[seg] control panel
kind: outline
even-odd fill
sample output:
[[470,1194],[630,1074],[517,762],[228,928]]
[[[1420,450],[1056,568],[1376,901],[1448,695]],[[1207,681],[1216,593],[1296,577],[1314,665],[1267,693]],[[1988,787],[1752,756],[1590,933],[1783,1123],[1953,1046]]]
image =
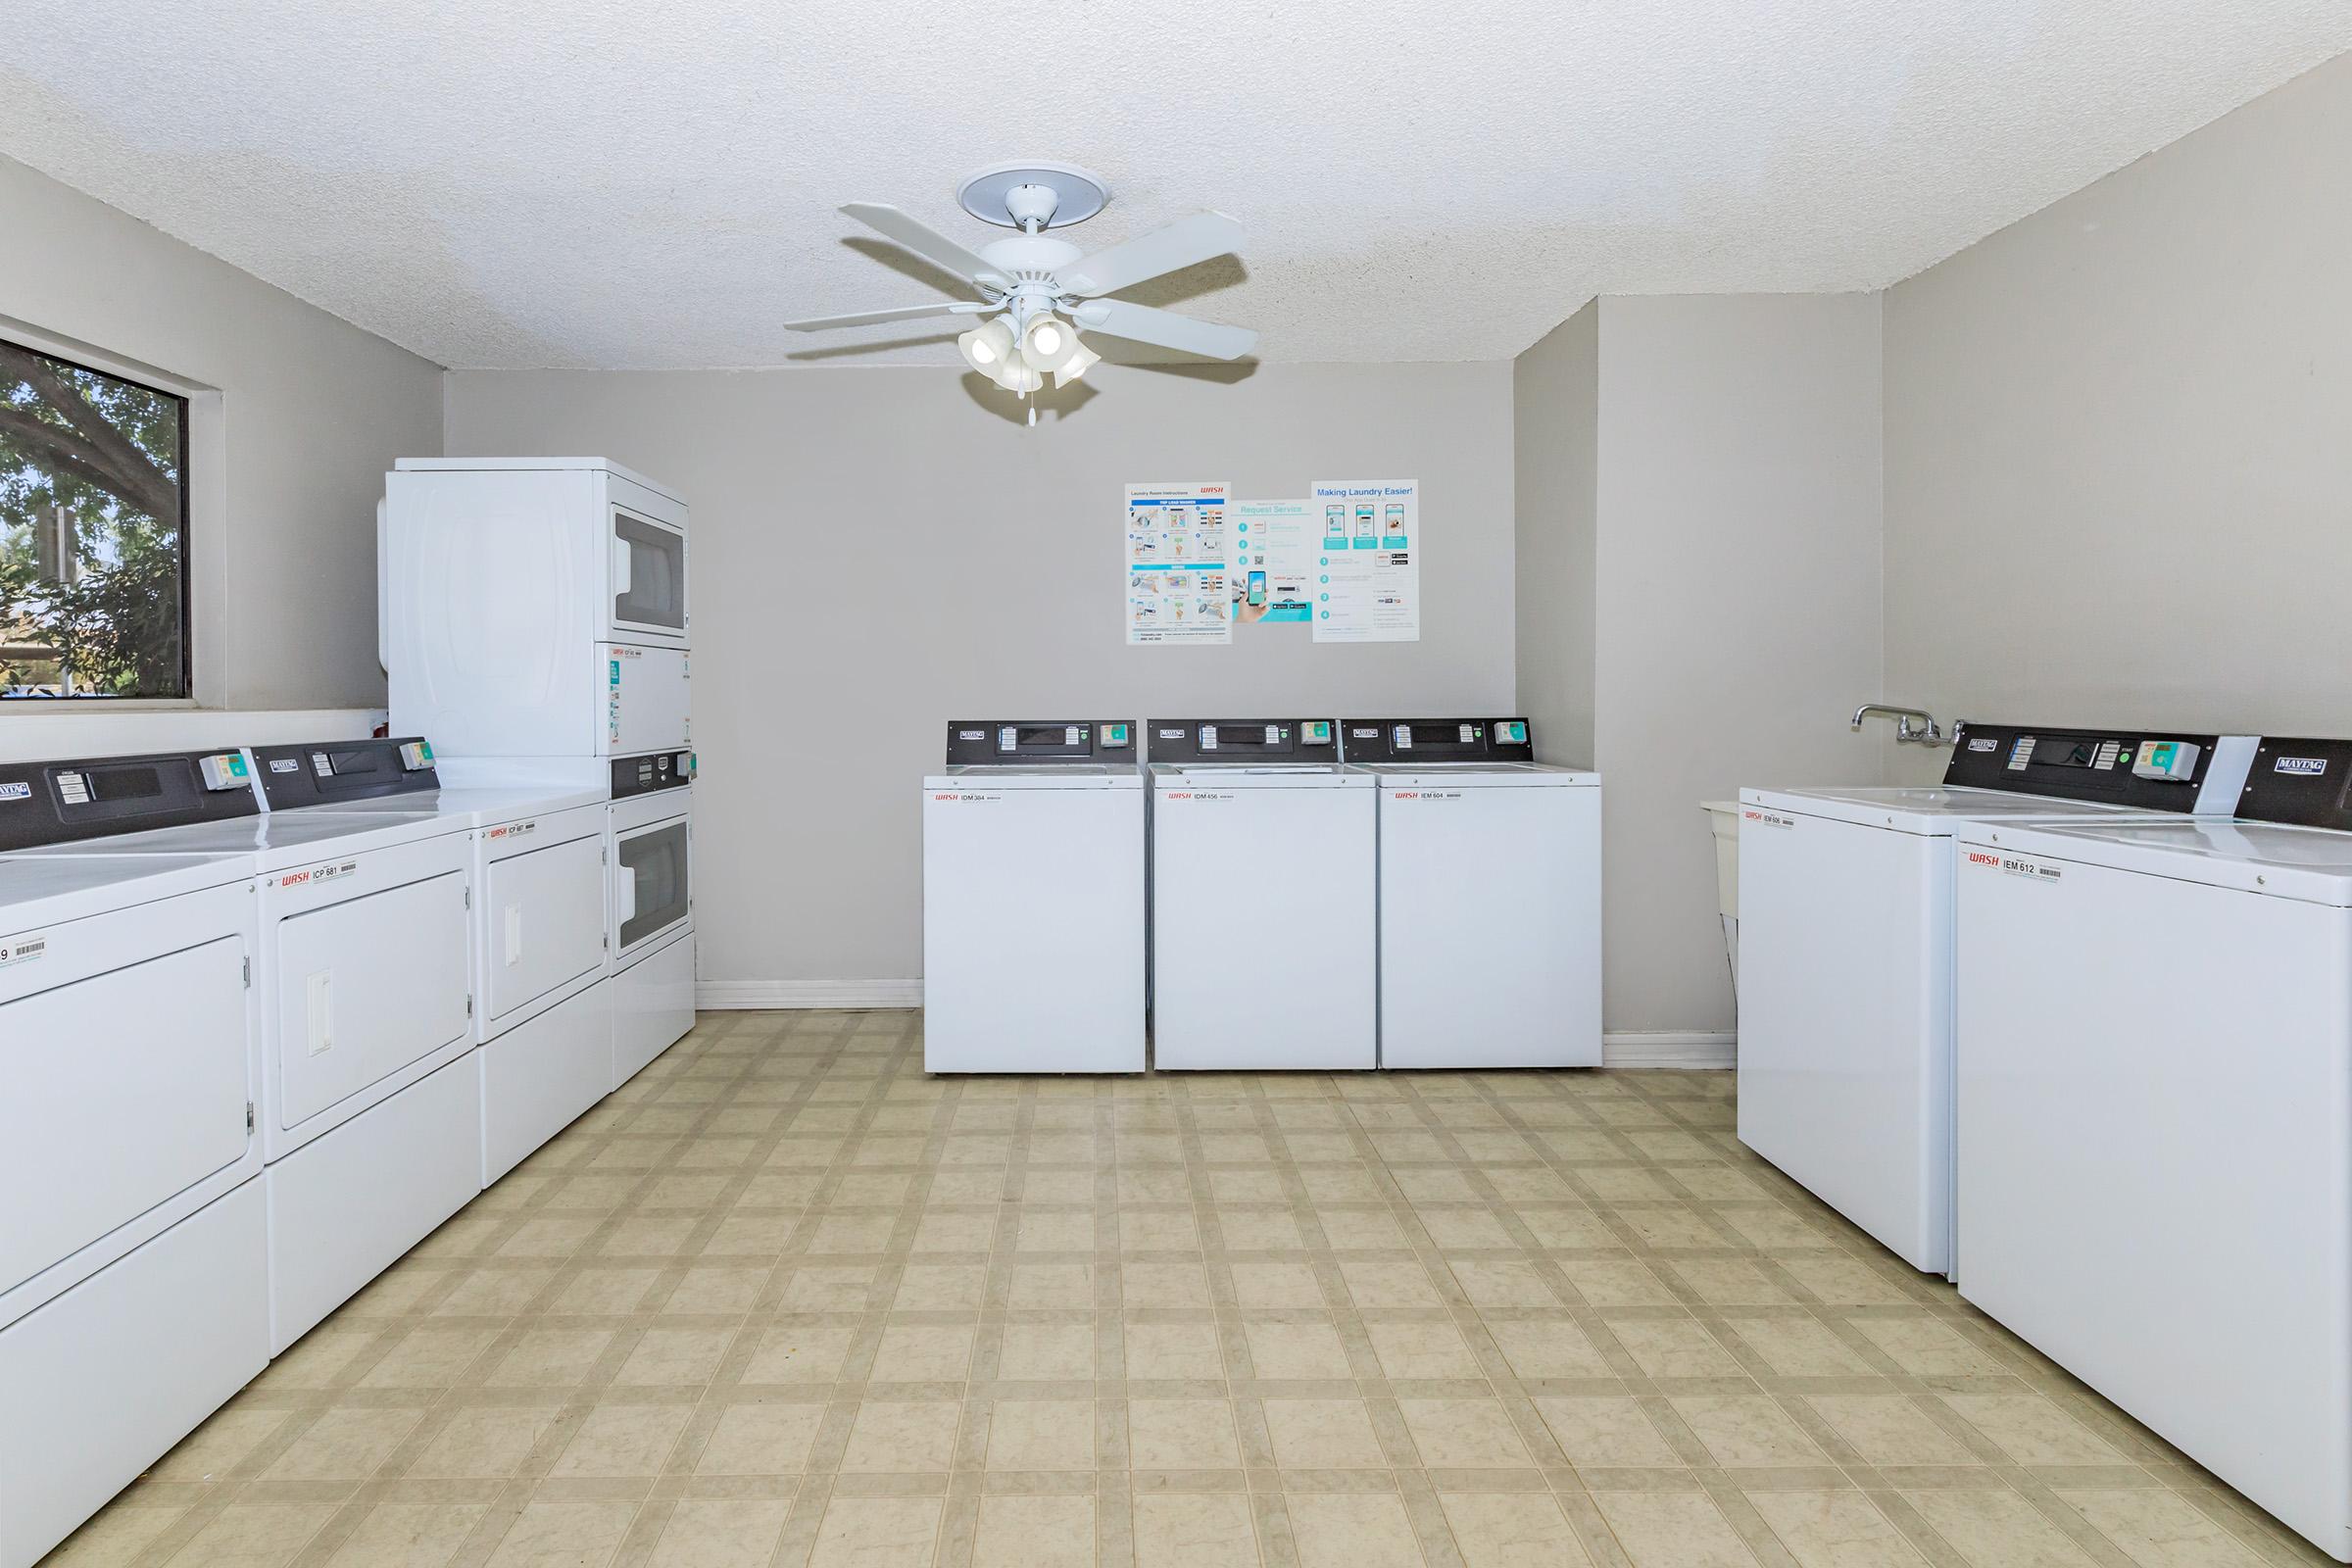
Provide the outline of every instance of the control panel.
[[1341,760],[1338,721],[1327,718],[1154,719],[1150,724],[1150,760],[1155,763],[1188,763],[1206,762],[1337,764]]
[[1140,754],[1137,723],[1132,720],[958,720],[949,724],[945,758],[947,765],[1087,763],[1135,765]]
[[697,753],[679,750],[615,759],[610,764],[612,798],[617,800],[663,790],[687,787],[692,784],[698,770]]
[[2268,737],[2259,739],[2253,762],[2239,798],[2236,814],[2246,819],[2352,831],[2352,740]]
[[2230,814],[2233,808],[2256,744],[2253,737],[2032,727],[1966,720],[1957,726],[1943,785],[2118,805],[2145,810]]
[[255,790],[253,768],[244,752],[165,754],[0,764],[0,852],[259,814],[264,807]]
[[1526,717],[1431,718],[1357,718],[1346,720],[1344,746],[1347,761],[1358,763],[1464,762],[1534,762],[1532,730]]
[[272,811],[438,790],[439,781],[430,745],[419,737],[400,739],[369,739],[292,744],[254,749],[264,794]]

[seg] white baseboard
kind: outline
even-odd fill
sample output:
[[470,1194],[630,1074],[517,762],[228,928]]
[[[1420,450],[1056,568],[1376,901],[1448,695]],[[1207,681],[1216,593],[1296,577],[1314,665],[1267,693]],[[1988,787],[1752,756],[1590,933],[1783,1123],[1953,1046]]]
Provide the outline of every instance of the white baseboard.
[[856,979],[790,981],[699,981],[697,988],[697,1006],[704,1009],[725,1010],[805,1009],[881,1009],[920,1007],[923,998],[922,980],[912,979]]
[[1658,1032],[1610,1032],[1603,1035],[1603,1062],[1606,1067],[1653,1069],[1722,1069],[1736,1066],[1736,1031],[1662,1031]]

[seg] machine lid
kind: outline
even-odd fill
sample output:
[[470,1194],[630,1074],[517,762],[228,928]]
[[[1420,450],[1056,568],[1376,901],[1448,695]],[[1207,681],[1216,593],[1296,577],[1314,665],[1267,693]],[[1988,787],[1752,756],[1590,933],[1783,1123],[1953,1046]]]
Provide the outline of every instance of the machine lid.
[[1950,836],[1964,822],[1995,820],[2112,820],[2170,815],[2148,808],[2092,801],[2073,801],[1988,789],[1924,786],[1838,789],[1741,790],[1742,810],[1779,811],[1927,836]]
[[74,854],[70,849],[0,856],[0,973],[13,964],[34,960],[10,936],[40,926],[109,912],[250,878],[258,871],[250,854],[184,854],[133,856]]
[[2003,871],[2062,882],[2071,866],[2100,867],[2338,907],[2352,907],[2352,832],[2305,826],[2226,820],[2174,818],[2094,825],[2027,824],[2010,827],[1994,825],[1963,835],[1962,873]]
[[468,824],[461,817],[441,815],[430,809],[407,812],[385,809],[347,811],[320,808],[254,816],[241,820],[192,824],[90,842],[24,851],[24,858],[49,855],[126,856],[243,853],[253,856],[258,869],[265,871],[336,853],[354,853],[384,848],[462,831]]
[[1155,764],[1222,763],[1233,764],[1331,766],[1342,761],[1338,721],[1328,718],[1255,718],[1236,719],[1152,719],[1149,728],[1151,760]]
[[532,458],[482,458],[396,459],[394,471],[548,471],[592,470],[613,474],[684,506],[686,499],[672,488],[602,457],[536,457]]
[[925,791],[1121,789],[1139,790],[1143,787],[1140,771],[1134,767],[1103,764],[1073,764],[1031,766],[1008,764],[953,765],[940,774],[925,776]]
[[1478,788],[1594,787],[1600,783],[1600,776],[1593,771],[1544,763],[1494,761],[1430,762],[1407,762],[1354,763],[1375,776],[1383,788],[1395,788],[1412,781],[1423,781],[1448,789]]
[[1140,757],[1139,726],[1131,719],[1085,720],[964,719],[949,723],[943,760],[950,767],[996,765],[1030,767],[1098,765],[1135,767]]
[[255,788],[253,760],[242,750],[222,750],[0,763],[0,853],[104,839],[180,825],[254,817],[264,809]]
[[1361,763],[1457,763],[1535,762],[1531,724],[1527,717],[1470,717],[1452,718],[1350,718],[1344,724],[1344,746],[1348,761]]
[[270,811],[332,806],[428,793],[440,788],[432,747],[423,737],[325,741],[255,748],[257,771]]
[[1154,788],[1162,797],[1197,786],[1217,791],[1298,789],[1371,788],[1374,782],[1370,772],[1345,764],[1304,762],[1286,764],[1250,763],[1154,762],[1152,766]]

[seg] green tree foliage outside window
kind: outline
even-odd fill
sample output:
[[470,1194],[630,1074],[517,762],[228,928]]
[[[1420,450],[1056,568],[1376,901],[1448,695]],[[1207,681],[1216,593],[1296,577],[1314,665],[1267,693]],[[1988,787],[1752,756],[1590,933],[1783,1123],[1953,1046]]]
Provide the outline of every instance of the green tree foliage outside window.
[[0,341],[0,698],[174,698],[188,695],[185,632],[185,399]]

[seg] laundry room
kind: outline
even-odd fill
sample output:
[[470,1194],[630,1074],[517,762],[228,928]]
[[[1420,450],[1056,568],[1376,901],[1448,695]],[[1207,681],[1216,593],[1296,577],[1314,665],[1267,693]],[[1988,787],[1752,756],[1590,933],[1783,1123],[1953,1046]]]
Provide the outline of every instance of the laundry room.
[[579,5],[166,8],[147,0],[25,0],[0,73],[0,1568],[2152,1568],[2352,1562],[2352,637],[2334,590],[2352,575],[2352,15],[2334,0],[1544,4],[934,9]]

